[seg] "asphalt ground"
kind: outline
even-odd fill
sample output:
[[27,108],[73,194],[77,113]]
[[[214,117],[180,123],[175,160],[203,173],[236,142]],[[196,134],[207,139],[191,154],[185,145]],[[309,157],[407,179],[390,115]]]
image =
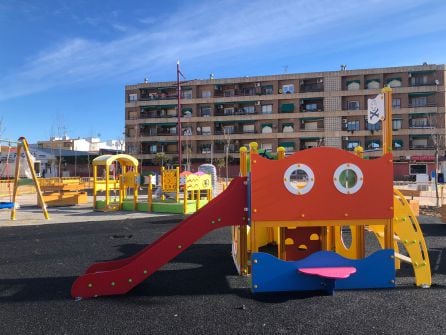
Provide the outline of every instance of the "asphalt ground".
[[[420,217],[429,250],[434,285],[429,289],[415,288],[412,269],[406,265],[398,272],[397,289],[378,290],[336,291],[332,297],[316,292],[253,295],[250,291],[248,278],[238,276],[232,261],[229,229],[224,228],[207,235],[126,295],[74,301],[70,295],[70,288],[75,279],[93,263],[132,255],[161,236],[179,222],[179,217],[133,217],[130,213],[102,214],[106,220],[99,221],[100,213],[91,214],[97,221],[69,222],[69,216],[79,217],[75,209],[66,209],[66,223],[11,226],[4,220],[0,225],[0,323],[3,334],[418,334],[446,334],[446,225],[437,218]],[[35,208],[22,208],[22,214],[28,210],[38,216],[39,210]]]

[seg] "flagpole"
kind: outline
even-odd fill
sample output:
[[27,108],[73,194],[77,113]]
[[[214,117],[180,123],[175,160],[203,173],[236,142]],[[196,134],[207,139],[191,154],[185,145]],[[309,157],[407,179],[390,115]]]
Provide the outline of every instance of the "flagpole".
[[380,91],[384,94],[385,112],[385,117],[383,127],[383,154],[391,153],[392,149],[392,136],[393,138],[392,130],[393,132],[392,125],[392,89],[386,86]]
[[178,141],[179,167],[179,171],[181,174],[182,166],[182,155],[181,134],[182,130],[181,123],[181,96],[180,75],[180,63],[178,59],[177,62],[177,93],[178,113],[178,125],[177,129],[178,133]]

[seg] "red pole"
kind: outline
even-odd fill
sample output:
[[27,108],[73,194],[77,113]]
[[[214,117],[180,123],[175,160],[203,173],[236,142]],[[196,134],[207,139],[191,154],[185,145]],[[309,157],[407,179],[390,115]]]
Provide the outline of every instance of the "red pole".
[[181,123],[181,91],[180,80],[180,76],[179,59],[177,62],[177,91],[178,97],[177,95],[178,109],[178,143],[179,163],[179,171],[181,174],[182,166],[182,155],[181,134],[181,130],[182,132]]

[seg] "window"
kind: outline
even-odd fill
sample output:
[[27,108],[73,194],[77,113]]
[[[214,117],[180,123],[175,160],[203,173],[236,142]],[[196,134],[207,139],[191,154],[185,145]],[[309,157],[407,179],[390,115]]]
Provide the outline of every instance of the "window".
[[201,128],[202,134],[203,135],[211,135],[211,127],[209,126],[204,126]]
[[263,86],[262,89],[262,93],[266,95],[270,95],[273,94],[273,86],[271,85],[267,86]]
[[201,116],[203,117],[207,117],[211,116],[212,111],[211,107],[207,107],[209,106],[205,107],[201,107]]
[[263,124],[261,130],[262,133],[272,133],[272,124]]
[[414,138],[412,141],[412,148],[426,148],[428,145],[428,139],[426,138]]
[[224,127],[223,125],[223,130],[224,134],[231,134],[235,133],[235,126],[233,125],[225,125]]
[[294,132],[294,125],[291,123],[287,123],[282,125],[282,132],[285,133],[290,133]]
[[306,130],[317,130],[318,128],[318,122],[316,121],[307,121],[306,123],[305,121],[304,128]]
[[401,108],[401,99],[399,98],[392,98],[392,107],[393,109],[400,108]]
[[380,81],[377,79],[372,79],[367,82],[367,89],[379,89],[380,87]]
[[250,87],[248,88],[242,88],[241,91],[241,95],[249,96],[250,95],[255,95],[256,91],[254,87]]
[[392,119],[392,128],[395,132],[396,131],[402,128],[402,119]]
[[392,78],[387,80],[387,85],[392,88],[395,87],[400,87],[402,86],[402,82],[400,78]]
[[137,94],[129,94],[129,100],[130,102],[137,101]]
[[230,108],[224,108],[224,115],[233,115],[234,113],[234,108],[232,107],[228,107]]
[[245,106],[242,108],[244,113],[247,114],[254,114],[255,112],[255,106]]
[[411,164],[410,167],[410,173],[411,175],[418,174],[427,174],[427,164]]
[[190,109],[185,109],[182,111],[183,117],[192,117],[192,110]]
[[272,144],[270,143],[261,143],[260,146],[261,149],[268,151],[272,151]]
[[192,134],[192,128],[191,126],[187,126],[183,128],[182,127],[183,135],[186,136],[191,136]]
[[359,90],[360,88],[360,81],[358,80],[354,80],[356,81],[348,81],[347,84],[347,90]]
[[204,98],[210,98],[211,96],[211,91],[202,91],[201,93],[201,97]]
[[370,150],[379,150],[381,146],[381,144],[380,140],[372,140],[367,143],[367,149]]
[[392,146],[394,150],[402,150],[403,148],[403,141],[398,139],[397,140],[393,140],[393,142]]
[[413,128],[424,128],[428,127],[429,124],[428,119],[427,117],[420,117],[416,118],[412,118],[410,121],[410,127]]
[[225,90],[224,93],[224,97],[231,97],[235,95],[235,90],[231,89],[229,90]]
[[294,103],[285,103],[281,105],[280,110],[281,113],[290,113],[294,112]]
[[201,152],[202,154],[211,153],[211,148],[212,148],[210,143],[208,144],[202,144],[201,147]]
[[352,121],[348,121],[346,125],[347,129],[347,131],[359,131],[360,129],[360,121],[358,120],[354,120]]
[[175,135],[177,134],[177,130],[176,126],[174,127],[169,128],[169,134],[171,135]]
[[347,104],[347,110],[359,110],[360,107],[359,102],[360,101],[348,101]]
[[420,96],[418,97],[412,97],[410,101],[411,105],[411,107],[422,107],[427,106],[427,97],[425,96]]
[[262,105],[262,114],[272,114],[273,105]]
[[286,85],[283,85],[282,88],[282,93],[285,94],[293,94],[294,92],[294,84],[290,84]]
[[318,109],[318,107],[316,103],[309,103],[311,104],[306,104],[305,107],[306,110],[309,111],[314,111]]
[[347,150],[352,151],[354,150],[354,148],[360,145],[360,142],[356,140],[352,140],[347,142]]
[[380,121],[375,124],[371,124],[367,122],[367,130],[372,131],[377,131],[381,129],[381,121]]
[[156,144],[152,144],[149,146],[149,150],[150,154],[154,154],[157,153],[157,146]]
[[182,94],[182,98],[185,99],[192,99],[192,90],[185,90],[181,92]]
[[249,124],[251,125],[243,125],[243,133],[254,133],[255,131],[255,129],[254,124]]
[[414,86],[423,85],[427,85],[428,83],[428,77],[427,75],[424,75],[420,76],[413,76],[411,79],[411,85]]

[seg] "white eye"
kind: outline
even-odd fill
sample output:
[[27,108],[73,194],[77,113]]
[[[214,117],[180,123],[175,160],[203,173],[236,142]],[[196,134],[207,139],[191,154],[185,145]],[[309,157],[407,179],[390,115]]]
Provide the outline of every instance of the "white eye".
[[307,193],[311,190],[314,185],[314,174],[310,167],[304,164],[297,163],[292,165],[285,171],[284,178],[284,184],[287,190],[291,193],[297,195],[302,195]]
[[339,166],[334,173],[333,179],[336,189],[340,192],[344,194],[351,194],[355,193],[359,191],[363,184],[363,174],[360,168],[354,164],[350,163],[346,163]]

